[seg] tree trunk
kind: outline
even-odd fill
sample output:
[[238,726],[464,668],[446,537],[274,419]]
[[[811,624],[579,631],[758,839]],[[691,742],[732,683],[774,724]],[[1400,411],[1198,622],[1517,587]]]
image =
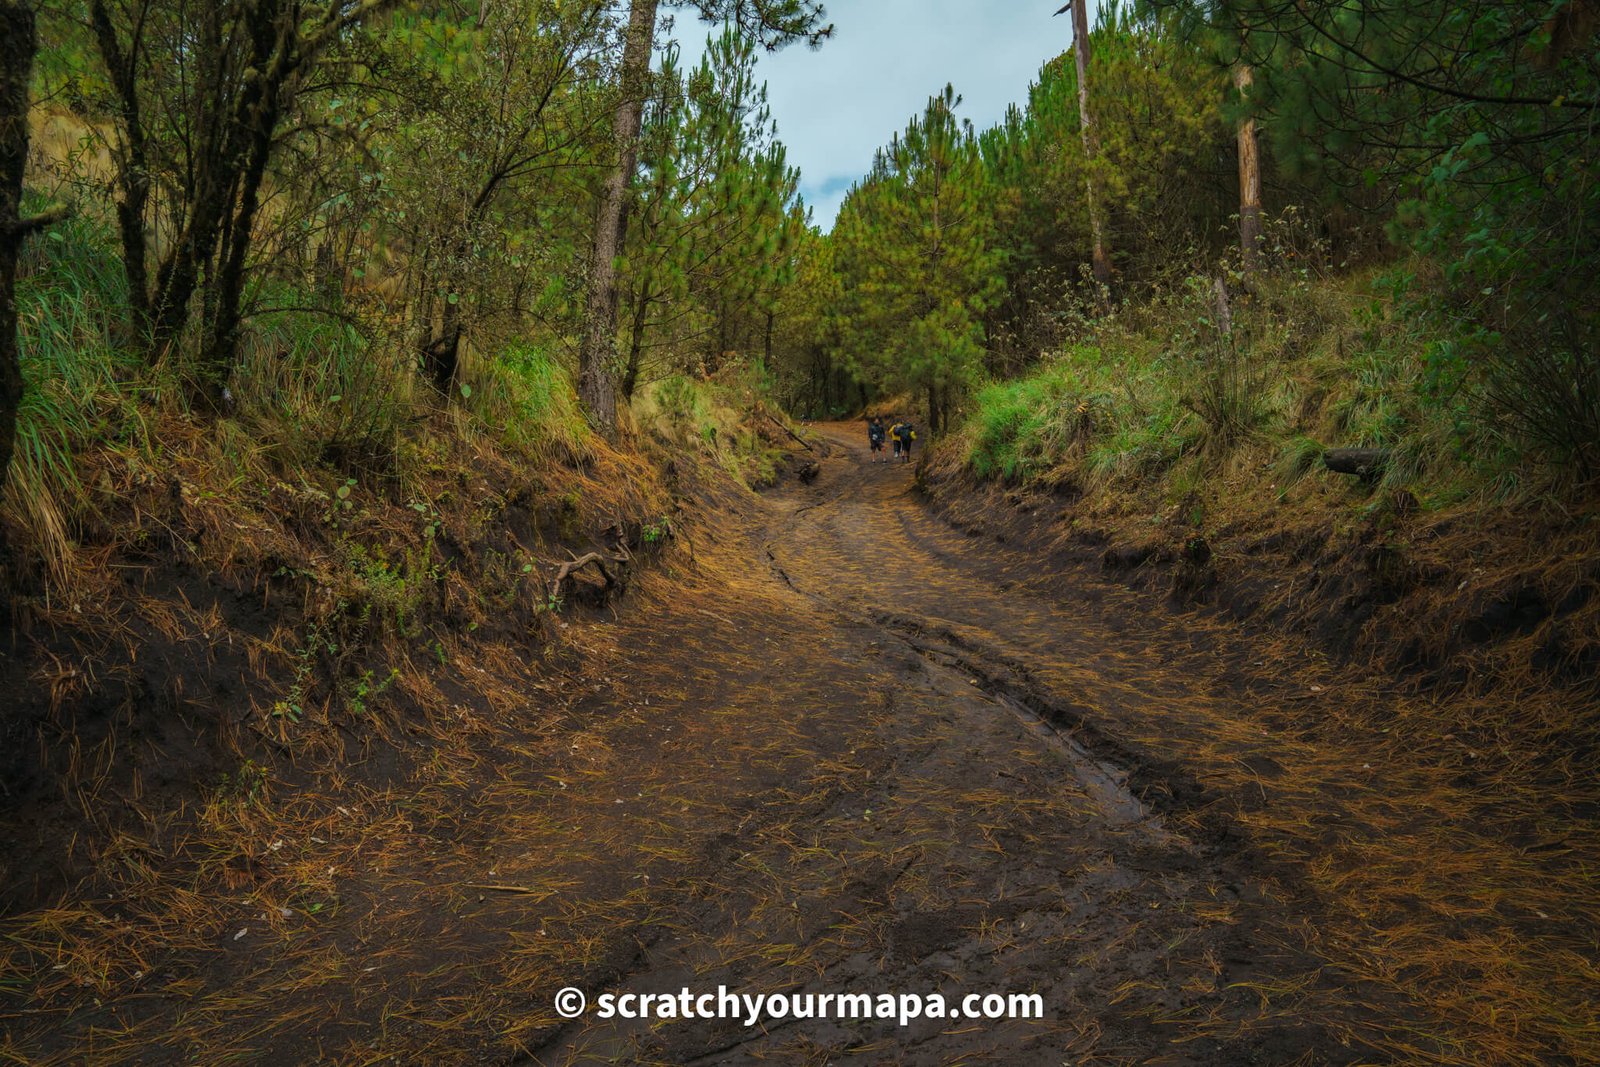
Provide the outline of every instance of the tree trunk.
[[648,309],[652,299],[650,292],[652,279],[648,271],[642,282],[634,310],[628,358],[622,384],[622,397],[630,402],[637,387],[642,361],[643,340],[648,319]]
[[441,330],[439,335],[430,339],[424,346],[422,352],[424,367],[430,382],[447,399],[453,394],[452,386],[458,374],[462,328],[457,307],[447,302],[443,309]]
[[227,217],[227,227],[221,245],[223,250],[215,297],[215,315],[209,333],[199,384],[218,411],[226,382],[234,367],[237,355],[242,321],[246,263],[260,200],[260,191],[272,145],[272,137],[280,118],[278,109],[281,86],[269,80],[257,105],[244,110],[253,126],[244,134],[249,146],[242,183],[234,213]]
[[[1262,233],[1261,181],[1257,132],[1254,118],[1246,116],[1239,121],[1237,129],[1240,193],[1239,222],[1240,243],[1243,269],[1248,274],[1257,270],[1260,264],[1260,244]],[[1253,71],[1249,65],[1241,62],[1234,70],[1234,82],[1243,102],[1253,82]]]
[[593,248],[584,337],[580,352],[579,396],[593,425],[606,437],[616,435],[616,331],[619,300],[616,263],[626,236],[628,187],[637,163],[643,103],[652,49],[658,0],[632,0],[630,19],[625,38],[620,95],[613,122],[617,161],[602,190]]
[[1081,137],[1088,170],[1086,177],[1086,198],[1092,237],[1092,267],[1102,305],[1109,302],[1112,280],[1111,267],[1106,246],[1104,221],[1093,170],[1098,153],[1098,144],[1091,118],[1089,82],[1090,47],[1086,0],[1072,0],[1071,6],[1074,32],[1074,49],[1077,77]]
[[929,419],[928,427],[930,435],[939,432],[939,409],[937,388],[934,384],[930,383],[927,388]]
[[65,217],[65,210],[57,209],[26,219],[19,214],[29,135],[28,121],[31,68],[37,46],[35,15],[27,0],[0,0],[0,491],[5,485],[14,448],[17,419],[25,388],[20,365],[15,298],[15,286],[20,249],[27,235]]
[[135,78],[137,55],[134,49],[123,51],[103,0],[94,0],[90,8],[91,22],[102,59],[116,96],[121,123],[121,139],[115,179],[120,191],[115,207],[122,247],[123,266],[128,285],[128,296],[141,346],[149,343],[152,325],[150,313],[144,215],[150,192],[150,181],[140,103]]

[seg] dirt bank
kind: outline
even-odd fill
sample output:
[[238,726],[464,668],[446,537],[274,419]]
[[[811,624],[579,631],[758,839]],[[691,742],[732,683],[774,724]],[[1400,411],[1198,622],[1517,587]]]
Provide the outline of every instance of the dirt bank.
[[1290,494],[1269,483],[1275,470],[1240,469],[1216,475],[1211,498],[1163,499],[1138,486],[1085,493],[1072,486],[1010,485],[979,479],[968,470],[957,446],[938,450],[918,472],[927,503],[951,525],[976,538],[1027,549],[1065,576],[1090,571],[1172,602],[1176,608],[1202,607],[1268,634],[1293,632],[1336,659],[1360,662],[1393,674],[1397,683],[1421,687],[1477,686],[1484,693],[1552,687],[1572,692],[1575,700],[1595,701],[1600,652],[1600,515],[1528,506],[1515,510],[1481,502],[1425,513],[1408,494],[1373,491],[1357,478],[1316,471]]

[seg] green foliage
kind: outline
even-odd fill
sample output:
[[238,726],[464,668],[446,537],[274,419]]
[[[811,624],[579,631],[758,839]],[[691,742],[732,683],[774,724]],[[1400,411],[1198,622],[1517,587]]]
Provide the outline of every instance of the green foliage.
[[1595,182],[1595,109],[1600,106],[1600,83],[1591,13],[1585,4],[1456,4],[1443,0],[1368,0],[1357,6],[1326,0],[1290,5],[1244,0],[1199,4],[1181,0],[1153,0],[1153,6],[1175,10],[1188,40],[1230,62],[1249,62],[1257,71],[1254,98],[1279,159],[1295,174],[1318,181],[1348,203],[1398,204],[1391,216],[1390,236],[1443,266],[1445,287],[1421,313],[1441,323],[1449,344],[1431,347],[1430,359],[1465,389],[1481,424],[1492,425],[1581,476],[1600,472],[1600,356],[1593,279],[1600,268],[1600,186]]
[[[465,335],[487,350],[514,340],[532,317],[570,330],[579,316],[578,264],[585,242],[587,193],[604,163],[606,96],[600,89],[610,25],[606,6],[565,4],[554,0],[516,0],[511,3],[407,10],[350,44],[362,76],[350,93],[325,100],[318,112],[328,125],[308,147],[306,174],[316,192],[298,238],[305,259],[325,244],[329,261],[364,278],[399,280],[412,337],[459,346]],[[362,233],[354,246],[337,237],[352,230]],[[366,295],[391,302],[380,290]]]
[[964,431],[969,465],[981,476],[1020,481],[1071,484],[1090,478],[1105,482],[1160,473],[1198,445],[1197,419],[1181,405],[1179,380],[1170,361],[1152,355],[1148,347],[1122,337],[1107,347],[1084,345],[1071,347],[1027,377],[989,387],[979,393]]
[[1321,443],[1310,437],[1302,435],[1294,435],[1284,445],[1278,468],[1278,480],[1286,485],[1292,485],[1309,475],[1321,464],[1325,449]]
[[144,443],[144,423],[135,402],[142,393],[140,367],[118,347],[113,331],[127,319],[126,287],[112,252],[113,242],[107,228],[81,215],[54,226],[44,239],[35,239],[25,251],[15,296],[21,339],[21,367],[26,389],[18,414],[16,449],[10,469],[8,504],[32,535],[51,574],[59,580],[66,577],[78,516],[89,504],[76,459],[92,442]]
[[1108,237],[1121,291],[1138,293],[1151,284],[1177,282],[1202,252],[1215,251],[1237,198],[1225,168],[1219,174],[1217,160],[1231,155],[1233,133],[1223,122],[1225,73],[1154,20],[1138,19],[1115,4],[1103,6],[1091,35],[1093,110],[1098,151],[1092,163],[1085,157],[1080,137],[1076,66],[1069,53],[1044,65],[1023,108],[1013,107],[1001,123],[979,136],[1000,243],[1006,252],[1007,291],[990,322],[998,366],[1026,363],[1064,338],[1058,313],[1074,290],[1082,291],[1089,268],[1090,226],[1084,189],[1091,176],[1108,211]]
[[425,555],[408,552],[404,560],[390,561],[379,552],[352,541],[342,539],[340,547],[347,574],[352,579],[349,606],[357,610],[362,624],[375,620],[404,635],[410,636],[425,584],[435,575]]
[[[1444,333],[1453,321],[1443,314],[1419,315],[1428,288],[1404,265],[1374,277],[1320,280],[1272,275],[1256,279],[1256,297],[1232,301],[1228,334],[1219,331],[1214,278],[1199,278],[1097,322],[1093,342],[1068,346],[1026,375],[982,389],[959,433],[968,465],[981,477],[1054,485],[1160,487],[1173,502],[1185,501],[1243,462],[1271,468],[1279,492],[1319,474],[1325,445],[1381,446],[1392,454],[1379,483],[1386,489],[1407,489],[1429,507],[1473,496],[1512,497],[1534,487],[1516,473],[1526,461],[1506,429],[1483,420],[1447,374],[1418,357],[1429,349],[1456,351],[1473,340]],[[1284,346],[1285,322],[1295,322],[1295,345]]]
[[700,67],[684,76],[677,68],[675,52],[669,52],[646,111],[642,143],[643,168],[623,271],[625,344],[622,390],[631,397],[640,382],[677,372],[715,371],[740,343],[770,345],[770,331],[781,292],[795,275],[794,247],[810,231],[797,195],[798,172],[789,166],[766,104],[766,88],[755,80],[753,43],[728,30],[710,40]]
[[580,407],[570,372],[545,349],[524,340],[513,343],[467,375],[475,382],[468,404],[485,426],[500,434],[502,439],[511,446],[534,453],[553,448],[559,459],[581,462],[590,456],[591,432]]
[[876,159],[871,173],[848,193],[832,238],[842,293],[838,310],[841,353],[858,376],[885,388],[926,394],[935,427],[956,393],[965,389],[981,369],[985,338],[982,318],[999,294],[1001,254],[993,239],[992,220],[985,208],[984,176],[972,124],[954,116],[960,99],[948,85]]
[[640,424],[662,438],[699,450],[744,484],[756,489],[773,483],[782,450],[751,427],[770,402],[770,380],[759,363],[735,363],[726,367],[712,380],[679,375],[671,376],[643,390],[633,406]]

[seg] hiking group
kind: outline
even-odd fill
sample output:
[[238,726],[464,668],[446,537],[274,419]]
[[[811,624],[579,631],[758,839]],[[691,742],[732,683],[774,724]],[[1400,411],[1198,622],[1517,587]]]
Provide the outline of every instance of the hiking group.
[[874,461],[883,462],[888,460],[883,453],[886,438],[892,443],[894,458],[902,462],[909,462],[912,450],[912,443],[917,438],[914,428],[908,420],[898,420],[886,429],[883,416],[873,416],[868,419],[868,435],[869,445]]

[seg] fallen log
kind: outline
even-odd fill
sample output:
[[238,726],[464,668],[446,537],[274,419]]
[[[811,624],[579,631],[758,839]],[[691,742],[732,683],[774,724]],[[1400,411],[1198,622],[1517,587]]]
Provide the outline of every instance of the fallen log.
[[1325,467],[1330,471],[1367,478],[1372,478],[1382,471],[1389,461],[1390,455],[1389,450],[1377,448],[1332,448],[1324,451],[1323,460]]
[[766,412],[766,417],[775,424],[775,425],[809,452],[814,452],[813,447],[779,419],[771,414],[770,412]]

